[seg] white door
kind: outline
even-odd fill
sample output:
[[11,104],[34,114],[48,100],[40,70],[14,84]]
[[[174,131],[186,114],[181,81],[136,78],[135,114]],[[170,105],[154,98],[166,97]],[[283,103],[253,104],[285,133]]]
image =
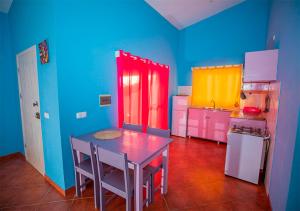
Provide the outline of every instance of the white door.
[[39,93],[38,84],[37,65],[36,50],[36,46],[32,46],[32,47],[22,52],[17,55],[17,61],[18,75],[20,98],[20,102],[22,119],[22,123],[24,146],[25,150],[26,160],[42,174],[44,174],[44,160],[43,151],[42,136],[40,114],[40,108]]

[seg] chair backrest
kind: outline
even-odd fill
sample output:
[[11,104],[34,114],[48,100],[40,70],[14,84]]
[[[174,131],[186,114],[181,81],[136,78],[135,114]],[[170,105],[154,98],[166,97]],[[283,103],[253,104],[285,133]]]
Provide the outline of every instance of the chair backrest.
[[100,183],[101,183],[104,176],[103,165],[104,164],[111,166],[120,170],[123,171],[124,175],[124,177],[125,191],[128,192],[129,190],[130,180],[129,176],[128,163],[127,154],[125,153],[116,153],[109,150],[104,149],[100,147],[97,147],[96,152],[97,161],[98,173],[100,181]]
[[91,152],[90,143],[83,141],[75,139],[77,138],[70,137],[70,141],[72,149],[73,150],[77,151],[79,152],[90,156],[91,154]]
[[168,138],[170,137],[170,129],[166,130],[154,128],[148,127],[147,129],[147,133],[149,134],[163,137]]
[[142,132],[142,125],[138,125],[132,124],[123,123],[123,126],[121,126],[125,129],[139,132]]
[[91,159],[91,162],[93,174],[96,178],[97,174],[97,169],[96,160],[95,149],[92,143],[87,142],[79,140],[71,136],[70,139],[71,148],[73,161],[75,167],[79,167],[80,156],[88,155]]

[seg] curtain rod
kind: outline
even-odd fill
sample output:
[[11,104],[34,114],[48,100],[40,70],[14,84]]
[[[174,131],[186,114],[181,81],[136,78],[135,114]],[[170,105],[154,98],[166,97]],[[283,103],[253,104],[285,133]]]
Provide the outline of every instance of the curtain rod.
[[201,70],[209,69],[222,68],[237,67],[243,66],[243,64],[236,64],[232,65],[225,65],[211,66],[206,66],[196,67],[192,67],[191,69],[193,72],[193,69],[203,69]]

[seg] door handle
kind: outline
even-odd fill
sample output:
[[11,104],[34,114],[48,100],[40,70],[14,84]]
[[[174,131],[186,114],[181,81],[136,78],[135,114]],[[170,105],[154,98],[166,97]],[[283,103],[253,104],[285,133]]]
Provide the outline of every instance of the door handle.
[[38,106],[38,102],[36,100],[33,104],[33,107]]
[[35,113],[35,118],[38,119],[40,119],[40,113],[38,112]]

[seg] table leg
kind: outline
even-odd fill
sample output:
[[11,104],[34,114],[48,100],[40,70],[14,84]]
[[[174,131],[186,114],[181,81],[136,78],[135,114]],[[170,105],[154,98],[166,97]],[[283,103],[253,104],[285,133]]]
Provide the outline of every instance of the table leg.
[[142,211],[143,207],[143,168],[139,165],[137,164],[135,167],[135,200],[135,210],[138,211]]
[[162,174],[161,183],[161,194],[165,194],[167,193],[168,183],[168,169],[169,153],[169,147],[167,147],[163,152],[162,154],[163,162]]

